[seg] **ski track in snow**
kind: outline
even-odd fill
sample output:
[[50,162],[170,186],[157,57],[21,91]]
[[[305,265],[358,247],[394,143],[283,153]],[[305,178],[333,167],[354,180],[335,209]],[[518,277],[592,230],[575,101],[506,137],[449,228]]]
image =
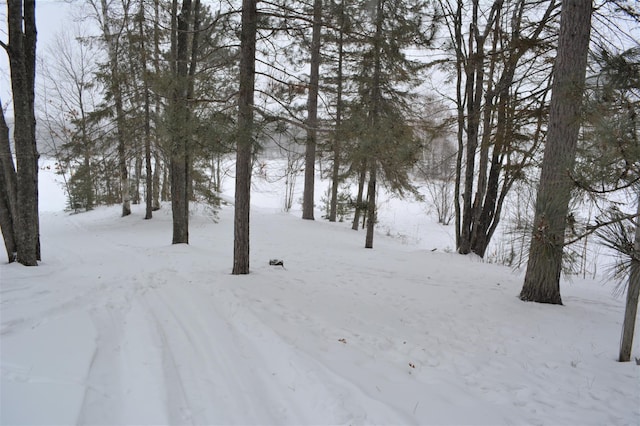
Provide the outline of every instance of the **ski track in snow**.
[[[51,249],[40,267],[28,269],[15,265],[1,265],[2,424],[57,423],[104,424],[639,424],[640,375],[636,366],[614,363],[617,337],[623,304],[595,286],[583,288],[574,283],[563,288],[566,307],[523,304],[516,297],[521,280],[507,269],[454,255],[414,250],[378,235],[375,250],[361,249],[363,235],[323,222],[312,223],[270,210],[255,209],[252,218],[252,274],[240,277],[230,276],[232,209],[224,208],[216,225],[197,211],[191,225],[191,245],[169,246],[170,212],[161,209],[151,221],[142,221],[139,214],[117,219],[118,208],[103,208],[83,215],[43,214],[43,246]],[[285,269],[266,265],[271,257],[285,258]]]

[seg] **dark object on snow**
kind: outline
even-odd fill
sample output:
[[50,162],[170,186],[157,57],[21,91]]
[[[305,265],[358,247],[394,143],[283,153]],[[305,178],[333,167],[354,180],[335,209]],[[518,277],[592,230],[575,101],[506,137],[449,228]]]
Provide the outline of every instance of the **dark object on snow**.
[[274,266],[282,266],[284,269],[284,264],[283,260],[277,259],[272,259],[269,261],[269,265]]

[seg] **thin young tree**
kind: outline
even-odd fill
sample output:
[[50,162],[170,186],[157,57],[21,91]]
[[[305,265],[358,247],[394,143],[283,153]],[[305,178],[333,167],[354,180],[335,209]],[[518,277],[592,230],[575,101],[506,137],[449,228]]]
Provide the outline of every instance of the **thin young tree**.
[[250,250],[250,197],[252,165],[253,137],[253,113],[255,78],[256,44],[258,16],[257,9],[257,0],[243,0],[242,5],[240,44],[239,96],[238,103],[236,171],[234,223],[234,257],[232,275],[249,274],[250,260],[249,256]]
[[523,288],[520,294],[520,300],[556,304],[562,304],[559,281],[562,269],[562,259],[570,196],[574,183],[570,176],[574,166],[578,136],[580,128],[581,108],[584,89],[587,59],[591,28],[592,2],[584,0],[565,0],[562,4],[560,29],[557,54],[554,66],[549,125],[536,204],[529,258]]

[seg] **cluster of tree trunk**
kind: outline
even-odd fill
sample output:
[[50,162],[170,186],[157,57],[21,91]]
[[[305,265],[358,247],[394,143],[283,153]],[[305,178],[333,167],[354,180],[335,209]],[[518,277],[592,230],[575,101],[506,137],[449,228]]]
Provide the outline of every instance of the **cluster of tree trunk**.
[[13,136],[17,167],[14,166],[9,143],[9,132],[3,112],[0,122],[0,142],[2,146],[0,153],[0,223],[10,263],[15,260],[26,266],[35,266],[41,257],[40,250],[38,204],[38,160],[39,156],[36,143],[34,101],[37,32],[35,18],[35,0],[9,0],[7,4],[8,44],[2,44],[9,58],[14,118]]

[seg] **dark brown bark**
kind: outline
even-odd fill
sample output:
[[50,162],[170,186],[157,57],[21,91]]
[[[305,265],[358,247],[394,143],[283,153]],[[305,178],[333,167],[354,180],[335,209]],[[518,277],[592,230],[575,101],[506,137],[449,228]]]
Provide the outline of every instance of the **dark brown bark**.
[[384,11],[383,0],[378,0],[376,10],[376,30],[373,42],[373,69],[371,92],[371,105],[368,113],[368,117],[372,132],[368,135],[373,148],[370,154],[369,165],[369,180],[367,196],[367,230],[365,240],[365,248],[373,248],[374,233],[376,218],[376,178],[378,163],[382,154],[382,148],[379,133],[380,112],[382,99],[381,77],[382,69],[382,42],[384,35],[383,29],[384,17]]
[[369,173],[369,180],[367,192],[367,229],[365,241],[365,248],[373,248],[373,243],[374,231],[376,220],[376,164],[373,160]]
[[313,13],[313,23],[311,49],[310,72],[309,90],[307,104],[308,115],[306,124],[307,128],[307,135],[305,155],[305,179],[303,195],[303,206],[302,219],[314,220],[314,199],[315,177],[315,167],[317,136],[318,116],[317,112],[318,106],[319,72],[321,59],[320,44],[322,24],[321,20],[322,14],[322,0],[314,0]]
[[9,129],[8,129],[4,115],[4,111],[0,108],[0,231],[2,232],[9,263],[14,262],[17,256],[17,246],[15,236],[15,223],[17,216],[17,195],[16,172],[10,147]]
[[543,303],[562,304],[559,282],[562,269],[562,258],[567,215],[573,181],[570,176],[575,160],[576,147],[580,125],[581,104],[584,88],[588,48],[591,26],[592,2],[584,0],[563,0],[562,5],[560,31],[557,55],[555,63],[549,121],[549,129],[544,154],[534,222],[534,226],[524,284],[520,297],[523,301],[533,301]]
[[189,130],[188,87],[188,50],[189,26],[191,10],[191,0],[183,0],[180,14],[175,18],[176,26],[172,31],[176,46],[170,50],[177,55],[172,59],[175,63],[175,70],[171,103],[172,114],[170,171],[173,232],[172,244],[189,244],[189,198],[188,187],[189,179],[188,148]]
[[631,259],[630,274],[628,284],[625,312],[619,358],[619,362],[626,362],[630,361],[637,314],[639,296],[640,292],[640,257],[640,227],[640,192],[638,195],[638,201],[636,222],[634,244],[634,250],[635,256]]
[[255,63],[257,27],[257,0],[243,0],[242,7],[242,28],[240,38],[241,48],[238,111],[238,124],[235,195],[234,228],[234,259],[232,275],[249,274],[250,234],[249,236],[250,212],[251,162],[253,143],[253,112],[255,77]]
[[9,0],[7,4],[7,14],[9,43],[7,47],[10,65],[14,112],[14,140],[17,163],[17,195],[17,219],[14,223],[15,238],[17,246],[17,261],[27,266],[35,266],[40,258],[38,207],[38,155],[35,136],[34,92],[36,53],[35,0]]

